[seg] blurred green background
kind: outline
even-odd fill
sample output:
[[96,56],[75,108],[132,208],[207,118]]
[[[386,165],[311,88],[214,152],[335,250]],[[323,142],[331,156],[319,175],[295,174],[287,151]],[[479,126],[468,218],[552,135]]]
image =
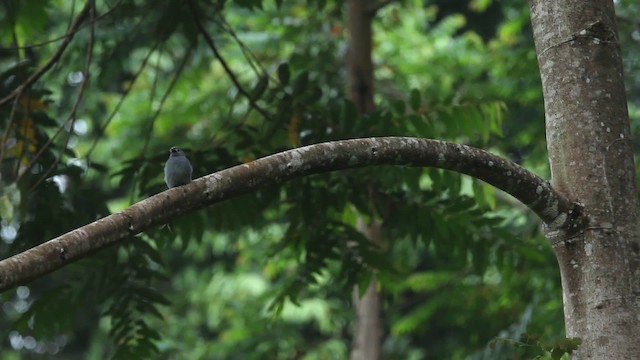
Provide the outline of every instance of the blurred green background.
[[[4,259],[164,190],[162,167],[171,146],[183,146],[194,167],[195,177],[298,146],[339,139],[389,135],[429,137],[479,146],[511,159],[548,179],[542,95],[526,0],[391,0],[374,15],[375,112],[361,116],[346,98],[347,13],[344,1],[191,0],[219,55],[215,54],[202,36],[187,1],[97,0],[62,53],[20,99],[0,105],[0,128],[3,138],[0,186],[0,253]],[[384,353],[386,359],[528,359],[545,354],[539,345],[564,337],[560,279],[553,253],[541,234],[539,219],[512,198],[478,181],[441,170],[386,167],[352,170],[298,179],[228,201],[175,220],[173,233],[156,228],[0,296],[0,359],[348,359],[355,320],[350,296],[353,285],[366,283],[375,268],[384,300]],[[54,57],[86,2],[55,0],[19,1],[0,1],[0,99],[5,97]],[[638,2],[616,0],[633,132],[638,134],[640,80]],[[376,219],[384,224],[384,256],[379,255],[356,229],[356,219]]]

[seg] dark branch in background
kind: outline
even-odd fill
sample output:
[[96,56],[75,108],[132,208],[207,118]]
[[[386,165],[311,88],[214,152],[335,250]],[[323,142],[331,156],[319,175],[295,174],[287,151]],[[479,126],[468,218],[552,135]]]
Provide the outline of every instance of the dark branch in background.
[[14,103],[2,139],[3,146],[0,146],[0,162],[4,157],[4,152],[9,132],[11,128],[18,103],[24,91],[34,83],[45,73],[53,67],[58,61],[73,38],[76,32],[86,17],[89,11],[91,2],[87,2],[72,24],[62,43],[51,58],[41,68],[37,70],[21,84],[16,87],[11,93],[0,100],[0,106],[2,106],[14,98]]
[[[4,152],[8,147],[6,146],[10,131],[12,130],[13,122],[19,103],[18,98],[13,102],[5,130],[3,134],[2,141],[0,148],[0,161],[4,161]],[[19,155],[16,159],[22,159],[25,153],[28,149],[28,145],[26,141],[22,147]],[[30,106],[31,104],[28,100],[24,108],[25,118],[30,115]],[[20,165],[20,161],[16,161],[16,167],[14,173],[14,178],[17,178],[21,164]],[[16,129],[16,132],[19,133],[21,129]]]
[[9,47],[0,47],[0,51],[6,51],[6,52],[30,49],[47,45],[64,39],[71,35],[76,33],[82,30],[88,26],[94,26],[97,21],[101,20],[112,13],[120,4],[124,0],[118,0],[113,6],[93,20],[84,25],[80,26],[73,31],[67,31],[64,35],[60,35],[45,41],[34,43],[30,45]]
[[270,114],[259,106],[255,101],[249,92],[247,92],[239,82],[237,78],[231,69],[218,50],[211,36],[207,31],[203,24],[200,20],[197,9],[191,0],[189,0],[188,4],[199,32],[202,34],[205,40],[231,80],[239,92],[246,97],[251,107],[258,111],[261,115],[267,119],[271,118]]
[[228,23],[224,17],[220,16],[215,18],[215,23],[233,39],[241,50],[247,62],[252,68],[255,74],[261,77],[267,75],[268,75],[265,69],[261,65],[256,56],[240,39],[229,23]]
[[[181,72],[181,66],[178,72],[173,76],[168,88],[163,97],[161,102],[154,111],[153,102],[154,104],[158,91],[158,81],[160,77],[160,71],[161,67],[160,64],[163,59],[165,49],[164,46],[160,46],[156,59],[156,63],[154,68],[154,77],[150,89],[148,102],[149,106],[147,115],[145,117],[145,128],[142,133],[146,135],[141,154],[143,157],[146,152],[156,119],[163,107],[165,101],[172,90]],[[187,56],[182,64],[186,63]]]
[[124,90],[118,102],[115,106],[111,112],[106,118],[105,122],[101,126],[98,132],[99,136],[94,139],[91,146],[87,152],[86,157],[87,162],[91,162],[90,158],[93,151],[97,145],[97,143],[101,135],[102,137],[111,121],[115,118],[115,116],[119,111],[125,100],[142,72],[145,68],[148,61],[158,45],[154,44],[147,54],[143,60],[141,64]]
[[187,185],[170,189],[141,201],[122,211],[89,224],[0,262],[0,292],[58,269],[95,251],[133,236],[159,224],[163,224],[176,217],[255,190],[271,184],[278,184],[301,176],[375,165],[396,165],[418,167],[433,167],[460,172],[484,181],[510,194],[533,210],[550,228],[571,227],[581,217],[576,205],[554,190],[548,182],[513,162],[477,148],[437,140],[403,137],[382,137],[336,141],[307,146],[275,154],[202,177]]
[[[143,147],[139,154],[142,159],[147,152],[148,145],[153,132],[153,128],[155,123],[163,108],[166,101],[169,97],[186,66],[194,48],[193,46],[187,49],[182,60],[174,74],[170,82],[168,87],[164,93],[157,108],[156,108],[154,113],[149,117],[145,134],[148,134],[145,138]],[[132,203],[135,195],[134,187],[135,189],[139,174],[136,176],[131,183],[131,190],[132,188],[130,199]],[[154,103],[153,99],[155,96],[156,84],[156,80],[154,80],[153,93],[149,102],[150,104]],[[158,60],[159,62],[162,56],[158,56]]]
[[62,43],[51,58],[43,66],[33,73],[30,77],[17,87],[8,95],[0,100],[0,106],[17,97],[21,94],[23,90],[34,83],[45,73],[55,65],[60,58],[75,35],[76,32],[88,14],[91,7],[91,1],[88,1],[85,5],[72,24]]
[[[72,5],[70,11],[70,15],[73,16],[74,13],[75,15],[76,8],[76,4],[78,4],[74,1],[73,0]],[[71,18],[70,16],[69,21],[67,27],[69,29],[70,29],[74,21],[72,17]]]
[[[148,135],[145,139],[144,145],[141,154],[145,154],[148,147],[149,142],[154,125],[160,113],[163,108],[165,103],[169,96],[172,92],[175,86],[186,66],[194,48],[190,47],[185,53],[183,58],[173,76],[171,80],[167,89],[163,95],[157,108],[153,114],[149,119],[147,126],[146,132]],[[155,84],[153,88],[155,90]],[[151,104],[153,101],[150,101]]]
[[93,55],[95,36],[95,21],[96,16],[95,11],[95,0],[89,0],[86,4],[90,4],[90,13],[91,23],[89,40],[87,46],[87,54],[85,60],[85,65],[83,75],[84,77],[71,111],[68,117],[63,123],[56,134],[49,139],[47,143],[43,146],[30,163],[28,169],[21,174],[26,174],[31,167],[35,164],[38,158],[65,126],[65,124],[69,123],[69,132],[65,140],[64,145],[55,160],[47,170],[43,172],[43,173],[39,179],[29,190],[32,191],[45,179],[46,179],[57,165],[61,159],[70,139],[74,132],[74,127],[77,116],[77,111],[81,102],[91,75],[90,70]]

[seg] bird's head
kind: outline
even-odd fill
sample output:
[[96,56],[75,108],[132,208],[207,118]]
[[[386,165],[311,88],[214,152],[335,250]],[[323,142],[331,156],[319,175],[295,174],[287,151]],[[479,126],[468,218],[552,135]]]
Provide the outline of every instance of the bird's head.
[[184,152],[178,147],[176,146],[174,146],[170,148],[170,156],[184,156]]

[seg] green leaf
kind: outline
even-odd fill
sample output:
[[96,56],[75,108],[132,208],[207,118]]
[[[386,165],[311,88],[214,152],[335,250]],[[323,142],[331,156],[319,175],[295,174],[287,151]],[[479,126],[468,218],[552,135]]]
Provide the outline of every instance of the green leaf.
[[376,286],[376,284],[371,282],[372,277],[372,273],[370,271],[366,271],[359,277],[358,286],[359,294],[360,298],[362,298],[370,286]]
[[287,86],[290,80],[290,71],[289,66],[287,63],[283,63],[278,66],[277,71],[278,80],[279,80],[282,86]]
[[410,97],[410,104],[411,108],[415,111],[418,111],[420,107],[421,103],[421,95],[419,90],[415,88],[411,90]]
[[250,96],[251,99],[255,101],[261,98],[267,88],[268,88],[269,80],[268,76],[261,76],[256,84],[251,91]]
[[295,80],[293,86],[293,95],[294,97],[298,97],[303,94],[306,90],[308,86],[309,80],[309,74],[307,71],[303,71]]
[[161,255],[159,251],[151,246],[148,242],[143,239],[137,237],[133,239],[133,246],[139,250],[141,254],[147,255],[150,259],[158,264],[162,265],[164,262]]
[[392,107],[396,114],[400,115],[404,115],[406,110],[406,105],[404,101],[400,100],[397,100],[393,102]]
[[0,194],[0,218],[10,223],[11,223],[14,218],[14,216],[21,205],[21,193],[16,183],[10,185],[5,187]]

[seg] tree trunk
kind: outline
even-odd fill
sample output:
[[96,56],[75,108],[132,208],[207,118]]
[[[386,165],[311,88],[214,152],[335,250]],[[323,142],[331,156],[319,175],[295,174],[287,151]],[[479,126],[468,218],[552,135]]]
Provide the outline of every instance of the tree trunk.
[[[381,299],[381,295],[377,288],[377,280],[375,274],[371,278],[365,293],[361,297],[358,287],[354,287],[352,297],[356,313],[356,324],[350,357],[353,360],[373,360],[382,359],[382,349],[383,331]],[[380,223],[374,220],[368,224],[359,219],[358,224],[358,229],[371,241],[377,243],[381,243]]]
[[538,59],[544,92],[547,139],[553,186],[571,200],[579,202],[589,222],[581,228],[547,227],[546,234],[555,251],[561,270],[567,337],[581,337],[583,343],[571,359],[636,359],[640,353],[640,237],[636,196],[635,175],[621,59],[613,3],[609,0],[530,0],[530,8]]
[[348,95],[355,104],[360,114],[365,114],[371,112],[374,108],[373,95],[374,97],[374,82],[372,56],[372,12],[368,9],[369,1],[363,0],[350,0],[348,4],[347,23],[349,37],[348,42],[348,53],[347,57],[348,75]]
[[[355,104],[359,114],[366,114],[374,110],[373,96],[374,92],[373,82],[374,84],[372,57],[372,13],[368,8],[370,2],[366,0],[350,0],[348,4],[347,23],[349,37],[347,62],[348,70],[348,95]],[[376,275],[372,275],[368,288],[361,298],[357,286],[353,291],[353,300],[356,312],[356,322],[350,356],[352,360],[376,360],[382,358],[382,343],[383,326],[381,316],[381,296],[377,289]],[[374,218],[366,225],[360,218],[358,228],[370,241],[381,244],[380,225]]]

